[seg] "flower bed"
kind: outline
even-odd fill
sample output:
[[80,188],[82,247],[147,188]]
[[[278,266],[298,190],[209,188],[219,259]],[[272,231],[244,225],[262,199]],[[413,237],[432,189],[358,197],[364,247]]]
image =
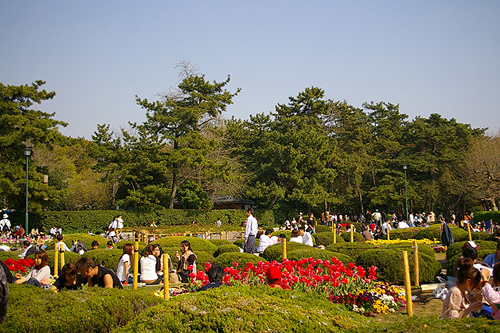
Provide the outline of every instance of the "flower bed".
[[[277,266],[283,273],[281,284],[290,286],[291,289],[306,292],[314,292],[328,299],[332,302],[345,305],[349,309],[368,316],[374,313],[387,313],[402,309],[406,305],[405,292],[397,287],[388,285],[382,282],[376,282],[377,276],[376,267],[372,266],[367,271],[361,266],[357,266],[352,262],[346,265],[334,257],[330,260],[325,260],[310,258],[304,258],[300,260],[284,260],[280,263],[275,261],[267,262],[260,261],[255,264],[250,262],[243,266],[235,262],[232,267],[226,267],[223,282],[234,286],[243,285],[266,285],[266,271],[271,266]],[[205,271],[200,270],[196,273],[190,273],[191,283],[183,289],[171,289],[169,294],[173,295],[193,291],[208,283],[208,278],[205,272],[211,267],[211,263],[206,263]],[[159,296],[164,295],[161,291],[155,293]]]
[[4,261],[4,262],[9,269],[12,273],[13,275],[17,273],[19,273],[23,275],[28,271],[35,265],[35,263],[31,258],[14,260],[15,259],[10,258]]

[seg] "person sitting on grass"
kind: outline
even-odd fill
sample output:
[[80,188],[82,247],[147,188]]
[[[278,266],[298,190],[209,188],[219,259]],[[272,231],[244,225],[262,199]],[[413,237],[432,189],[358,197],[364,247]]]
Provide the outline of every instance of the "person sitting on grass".
[[228,284],[224,284],[222,281],[224,277],[225,273],[223,268],[221,266],[214,264],[213,263],[207,273],[210,283],[209,283],[202,287],[197,290],[198,291],[204,291],[208,289],[215,288],[225,285],[229,286]]
[[117,267],[116,274],[121,282],[122,284],[126,284],[133,283],[133,278],[131,274],[130,275],[130,270],[132,259],[134,252],[134,246],[130,243],[126,243],[123,248],[123,253],[121,257]]
[[114,249],[113,244],[113,243],[110,239],[107,243],[107,249],[112,250]]
[[469,258],[462,258],[457,261],[458,270],[457,273],[457,281],[453,284],[445,298],[443,303],[442,312],[440,319],[448,318],[452,319],[469,317],[472,311],[479,311],[482,307],[482,301],[477,299],[471,292],[479,286],[481,281],[481,274],[474,266],[474,261]]
[[288,290],[291,289],[289,285],[286,284],[281,282],[282,276],[282,272],[280,268],[276,266],[270,266],[266,271],[267,285],[273,288],[286,289]]
[[29,256],[36,253],[37,251],[35,247],[30,244],[30,241],[26,240],[22,242],[22,245],[23,249],[21,253],[21,254],[17,255],[22,259],[24,259]]
[[303,243],[303,237],[299,234],[299,230],[295,229],[293,231],[292,229],[291,235],[290,242]]
[[91,244],[91,247],[93,247],[89,250],[97,250],[99,248],[99,244],[97,240],[93,240]]
[[311,234],[308,232],[306,230],[304,226],[300,226],[298,229],[299,233],[302,237],[302,243],[309,246],[314,246],[314,243]]
[[92,287],[96,285],[100,287],[109,288],[116,288],[123,289],[122,285],[115,273],[109,268],[96,264],[93,260],[87,257],[81,257],[76,263],[76,267],[79,273],[84,277],[88,279],[88,286]]
[[182,256],[176,251],[176,256],[179,261],[177,272],[177,274],[172,274],[171,276],[173,283],[175,283],[179,281],[183,283],[189,283],[189,276],[191,272],[196,273],[196,256],[193,252],[190,245],[190,241],[184,240],[186,241],[181,242],[181,248]]
[[500,304],[500,293],[497,289],[500,285],[500,265],[496,265],[493,269],[492,277],[493,283],[496,288],[494,289],[490,283],[490,270],[486,269],[481,269],[481,278],[482,276],[481,284],[482,288],[481,291],[484,296],[486,300],[490,305],[492,309],[492,315],[495,320],[500,320],[500,311],[496,304]]
[[48,255],[45,251],[38,251],[35,255],[35,266],[31,268],[30,272],[24,277],[18,273],[15,274],[14,284],[26,284],[40,287],[50,285],[50,281],[49,279],[50,275],[50,271]]
[[57,247],[58,251],[63,252],[71,252],[71,251],[67,246],[65,242],[63,242],[63,240],[64,236],[61,234],[57,234],[56,238],[58,242],[57,243]]
[[148,244],[145,249],[143,255],[140,260],[140,281],[149,285],[156,285],[161,283],[164,277],[157,274],[156,267],[157,260],[153,252],[154,247],[152,244]]
[[82,275],[78,273],[76,266],[70,263],[66,263],[62,268],[58,279],[54,283],[51,288],[52,291],[56,292],[63,290],[76,290],[81,289],[82,285],[87,283],[87,281]]
[[259,244],[258,251],[259,253],[263,253],[267,247],[268,247],[275,244],[271,238],[272,230],[270,229],[266,229],[264,234],[261,235],[259,239]]

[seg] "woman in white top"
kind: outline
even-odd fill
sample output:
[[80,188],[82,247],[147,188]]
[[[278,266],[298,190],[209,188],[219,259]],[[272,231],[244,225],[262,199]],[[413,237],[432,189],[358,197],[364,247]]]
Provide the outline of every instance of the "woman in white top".
[[124,245],[123,252],[118,265],[117,269],[116,274],[119,280],[124,284],[133,283],[133,278],[129,272],[131,266],[131,262],[134,252],[134,245],[129,243]]
[[144,251],[144,254],[140,261],[141,269],[140,278],[141,282],[152,285],[153,284],[160,284],[163,277],[158,277],[156,270],[156,264],[157,260],[153,253],[153,244],[148,244]]
[[303,237],[300,235],[298,230],[297,229],[293,229],[291,235],[290,242],[303,243]]
[[45,285],[50,285],[50,279],[49,281],[50,273],[50,268],[48,265],[49,262],[47,254],[45,251],[38,251],[35,255],[35,265],[25,277],[18,273],[14,274],[16,279],[12,282],[15,284],[27,284],[35,286],[41,287]]

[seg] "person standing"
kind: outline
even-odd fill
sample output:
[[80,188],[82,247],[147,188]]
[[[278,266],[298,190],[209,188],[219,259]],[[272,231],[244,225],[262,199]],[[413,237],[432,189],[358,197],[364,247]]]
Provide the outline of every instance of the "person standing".
[[258,231],[258,223],[257,219],[253,215],[254,211],[251,207],[247,209],[246,214],[247,218],[246,221],[244,237],[244,252],[253,254],[255,251],[256,236]]
[[3,217],[1,221],[0,219],[0,233],[2,233],[6,232],[11,229],[11,223],[9,219],[7,214],[3,214]]

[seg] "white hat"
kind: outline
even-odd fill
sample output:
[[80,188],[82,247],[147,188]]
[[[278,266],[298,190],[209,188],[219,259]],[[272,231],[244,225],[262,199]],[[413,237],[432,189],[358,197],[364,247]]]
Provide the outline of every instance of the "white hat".
[[3,218],[5,219],[9,217],[8,216],[7,214],[3,214]]

